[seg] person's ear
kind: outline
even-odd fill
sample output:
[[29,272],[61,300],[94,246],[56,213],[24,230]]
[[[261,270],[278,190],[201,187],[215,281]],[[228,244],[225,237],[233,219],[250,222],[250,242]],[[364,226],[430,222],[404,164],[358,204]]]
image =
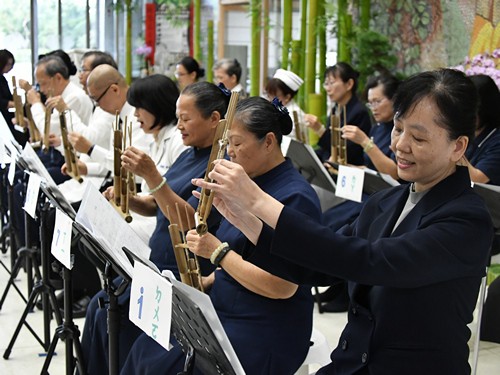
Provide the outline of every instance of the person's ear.
[[277,141],[275,134],[272,132],[268,132],[265,137],[263,142],[265,146],[266,150],[266,151],[271,152],[275,147],[278,144]]
[[212,128],[216,128],[218,126],[220,119],[221,121],[221,116],[219,112],[217,111],[213,111],[210,117],[211,125]]
[[354,86],[354,80],[351,78],[346,82],[347,88],[350,92]]
[[463,156],[464,155],[467,148],[469,142],[469,138],[466,136],[460,136],[454,141],[455,143],[455,147],[452,154],[452,159],[455,163],[459,161]]

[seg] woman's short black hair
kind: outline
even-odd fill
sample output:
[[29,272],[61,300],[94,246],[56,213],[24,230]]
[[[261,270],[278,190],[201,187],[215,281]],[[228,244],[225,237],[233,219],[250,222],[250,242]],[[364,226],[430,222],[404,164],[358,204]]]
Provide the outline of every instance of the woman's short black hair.
[[500,90],[491,77],[486,75],[475,75],[469,77],[473,83],[477,90],[479,99],[478,110],[478,129],[489,131],[500,126]]
[[440,70],[430,71],[419,73],[410,77],[401,83],[394,98],[394,105],[395,119],[403,118],[410,114],[414,109],[416,105],[425,99],[431,100],[436,106],[439,112],[439,117],[436,119],[439,124],[448,131],[449,139],[454,140],[461,136],[469,136],[469,141],[473,141],[477,115],[477,92],[471,80],[462,72],[451,69],[438,69]]
[[279,145],[281,143],[283,135],[289,134],[292,129],[292,120],[284,107],[281,105],[279,110],[272,102],[260,97],[254,96],[239,101],[236,107],[235,118],[244,125],[247,130],[255,135],[260,141],[270,132],[274,133]]
[[187,71],[189,73],[196,72],[196,78],[197,80],[204,77],[205,73],[205,71],[193,57],[189,56],[186,56],[182,58],[178,64],[183,66]]
[[1,51],[0,49],[0,72],[3,71],[9,60],[10,59],[12,59],[12,63],[14,66],[15,60],[15,59],[12,53],[6,49],[2,49]]
[[279,90],[284,96],[289,95],[292,99],[297,93],[297,91],[294,91],[281,80],[276,78],[271,78],[268,82],[265,89],[269,96],[272,97],[276,96]]
[[392,100],[397,91],[398,88],[401,82],[398,78],[390,74],[382,74],[369,78],[364,90],[366,93],[371,89],[376,87],[380,85],[382,86],[382,93],[387,99]]
[[219,87],[212,83],[203,81],[194,83],[185,87],[181,93],[181,95],[192,96],[195,100],[195,106],[201,114],[203,118],[208,119],[214,111],[219,112],[221,119],[225,116],[229,102],[230,96],[226,95]]
[[353,86],[351,90],[353,94],[356,94],[358,84],[358,80],[360,73],[353,68],[352,66],[347,63],[343,62],[339,62],[334,65],[327,68],[324,75],[325,80],[330,75],[341,79],[346,84],[351,78],[353,81]]
[[174,123],[176,119],[176,103],[179,96],[179,91],[175,83],[169,78],[160,74],[154,74],[134,81],[127,93],[127,102],[131,105],[137,108],[141,108],[146,110],[155,116],[155,121],[152,128],[159,126],[160,128]]

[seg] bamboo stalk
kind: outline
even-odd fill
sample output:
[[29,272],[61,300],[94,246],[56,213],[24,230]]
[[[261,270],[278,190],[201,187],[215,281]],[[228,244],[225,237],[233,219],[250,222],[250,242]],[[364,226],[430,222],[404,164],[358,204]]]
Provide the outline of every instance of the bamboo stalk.
[[291,43],[291,53],[290,66],[290,70],[300,76],[301,59],[302,53],[302,44],[300,40],[292,40]]
[[351,54],[350,47],[348,43],[348,37],[350,32],[352,28],[352,18],[348,12],[348,5],[347,0],[339,0],[338,3],[338,53],[338,61],[351,62]]
[[260,71],[260,39],[261,35],[260,30],[261,3],[262,4],[261,0],[251,0],[251,6],[250,10],[251,14],[251,56],[250,79],[250,96],[257,96],[261,93],[259,91]]
[[360,25],[362,30],[368,30],[369,28],[370,14],[370,6],[371,8],[370,0],[360,0]]
[[[315,92],[316,66],[316,44],[317,46],[316,39],[317,34],[316,27],[316,21],[318,12],[318,0],[309,0],[309,10],[307,20],[307,33],[306,56],[306,72],[304,81],[305,90],[306,95],[311,94]],[[309,106],[308,102],[306,106],[308,112],[310,113]]]
[[[302,52],[305,49],[307,33],[307,16],[308,0],[301,0],[301,16],[300,37],[301,45],[302,49],[300,59],[300,64],[298,69],[298,75],[303,78],[305,77],[306,54]],[[306,104],[305,85],[302,85],[299,89],[297,100],[301,108],[306,108]]]
[[[322,106],[322,102],[323,100],[320,94],[311,93],[307,95],[308,109],[308,113],[315,115],[319,118],[323,117]],[[319,139],[318,135],[310,129],[308,129],[309,142],[312,146],[316,145]]]
[[289,53],[291,40],[292,30],[292,0],[283,0],[282,17],[283,15],[283,37],[282,46],[281,67],[284,69],[288,69],[289,63]]
[[126,25],[127,23],[126,32],[126,39],[125,46],[126,44],[125,57],[125,77],[128,84],[130,85],[132,80],[132,9],[131,0],[126,0]]
[[201,34],[201,0],[193,0],[194,12],[194,25],[193,40],[194,38],[193,45],[193,56],[197,61],[201,62],[202,58],[201,48],[200,44]]
[[207,34],[208,32],[207,39],[207,81],[209,82],[213,82],[213,76],[214,54],[214,21],[212,20],[208,20],[207,27]]
[[[319,76],[321,80],[324,75],[324,73],[326,58],[327,46],[326,37],[326,33],[325,0],[318,0],[318,19],[317,28],[319,48],[319,52],[318,59],[320,68],[319,69]],[[320,85],[321,105],[321,118],[323,119],[325,114],[327,110],[326,99],[326,92],[323,85]]]

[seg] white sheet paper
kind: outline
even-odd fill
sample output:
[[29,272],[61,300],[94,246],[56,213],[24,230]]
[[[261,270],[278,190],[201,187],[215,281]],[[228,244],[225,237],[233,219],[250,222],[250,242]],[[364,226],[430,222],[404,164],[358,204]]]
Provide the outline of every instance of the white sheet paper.
[[16,157],[14,153],[11,154],[11,159],[9,167],[8,178],[9,183],[12,187],[14,184],[15,175],[16,167]]
[[26,193],[25,203],[23,209],[34,219],[36,219],[36,210],[41,182],[41,178],[35,173],[31,173],[29,177]]
[[92,184],[87,184],[86,190],[81,204],[76,217],[76,221],[85,227],[106,249],[118,265],[132,277],[133,271],[133,267],[122,248],[126,247],[143,258],[149,259],[150,249],[135,233],[128,225],[120,215]]
[[68,269],[72,269],[73,265],[71,261],[71,250],[72,228],[73,220],[63,212],[59,209],[56,208],[55,224],[52,242],[51,251],[52,255]]

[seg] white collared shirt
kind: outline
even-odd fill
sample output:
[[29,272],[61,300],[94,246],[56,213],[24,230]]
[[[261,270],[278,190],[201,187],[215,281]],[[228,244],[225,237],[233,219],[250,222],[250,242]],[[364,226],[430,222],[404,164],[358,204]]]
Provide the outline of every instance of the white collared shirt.
[[[62,98],[71,111],[77,114],[79,118],[84,124],[88,124],[90,118],[92,114],[93,106],[92,102],[84,90],[72,82],[70,80],[67,86],[66,86],[61,95]],[[39,102],[32,105],[31,109],[34,121],[39,131],[42,135],[44,134],[45,120],[45,106]],[[61,135],[60,126],[59,113],[55,108],[52,112],[50,122],[50,134]]]

